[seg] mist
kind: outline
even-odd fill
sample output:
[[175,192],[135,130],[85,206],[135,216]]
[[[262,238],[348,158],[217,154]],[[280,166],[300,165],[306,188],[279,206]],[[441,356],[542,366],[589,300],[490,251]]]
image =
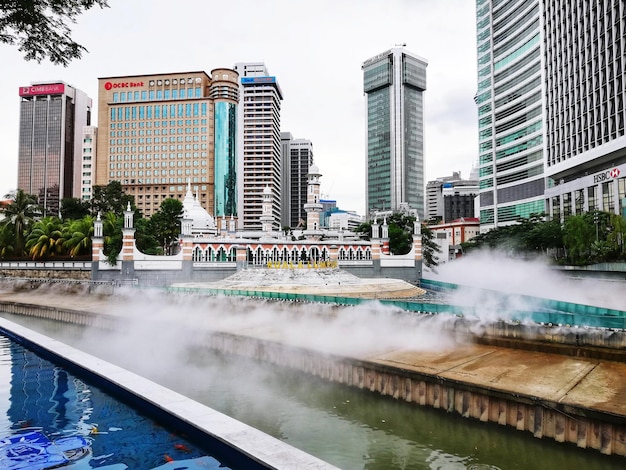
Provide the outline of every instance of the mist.
[[522,296],[528,296],[621,310],[626,307],[621,288],[623,284],[618,281],[595,279],[581,279],[568,276],[566,272],[557,270],[543,258],[525,260],[512,258],[500,251],[481,250],[437,267],[437,273],[430,272],[424,277],[439,281],[458,284],[460,288],[449,295],[448,300],[450,304],[475,307],[482,319],[493,320],[502,314],[504,309],[513,310],[531,310],[536,306],[533,300]]

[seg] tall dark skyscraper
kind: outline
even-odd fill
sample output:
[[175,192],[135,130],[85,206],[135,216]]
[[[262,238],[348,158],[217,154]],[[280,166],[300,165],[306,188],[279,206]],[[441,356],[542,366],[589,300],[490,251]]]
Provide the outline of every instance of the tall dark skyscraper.
[[395,47],[363,62],[364,91],[367,101],[367,125],[366,210],[368,214],[381,210],[397,210],[402,203],[407,203],[423,217],[424,211],[424,94],[426,88],[426,60],[409,52],[403,47]]
[[59,213],[61,199],[69,197],[81,198],[82,138],[83,127],[90,125],[92,101],[85,93],[62,82],[34,83],[29,86],[20,87],[19,94],[21,100],[18,160],[18,188],[29,194],[36,196],[46,215],[55,215]]

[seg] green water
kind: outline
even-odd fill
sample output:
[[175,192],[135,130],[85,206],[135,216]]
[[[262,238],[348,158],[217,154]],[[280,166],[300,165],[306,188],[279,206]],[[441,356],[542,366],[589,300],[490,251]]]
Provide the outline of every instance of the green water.
[[200,352],[182,348],[174,358],[168,348],[149,343],[151,336],[131,339],[138,348],[131,353],[128,345],[111,347],[115,339],[102,332],[94,334],[79,327],[12,315],[2,316],[134,371],[263,431],[343,469],[383,470],[392,469],[469,469],[473,470],[500,469],[571,469],[608,470],[625,468],[626,458],[604,456],[595,451],[586,451],[571,445],[536,439],[532,435],[489,423],[482,423],[438,410],[421,407],[368,392],[322,381],[304,374],[206,351]]

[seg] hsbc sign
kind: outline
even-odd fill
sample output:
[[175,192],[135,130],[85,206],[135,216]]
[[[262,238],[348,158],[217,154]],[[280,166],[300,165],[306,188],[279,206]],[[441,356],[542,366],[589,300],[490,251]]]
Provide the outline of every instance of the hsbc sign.
[[612,180],[620,176],[621,172],[619,168],[614,168],[612,169],[603,171],[603,172],[595,174],[593,177],[594,184],[602,183],[603,182]]

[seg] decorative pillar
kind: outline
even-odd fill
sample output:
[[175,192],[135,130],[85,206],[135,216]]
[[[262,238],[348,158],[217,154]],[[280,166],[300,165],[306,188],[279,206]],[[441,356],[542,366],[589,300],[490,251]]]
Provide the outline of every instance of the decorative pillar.
[[386,220],[386,216],[385,215],[382,227],[381,242],[381,251],[383,255],[389,255],[390,253],[389,242],[389,235],[388,231],[389,227]]
[[124,227],[122,231],[122,249],[121,253],[122,269],[122,278],[127,279],[132,279],[135,277],[134,268],[134,262],[135,240],[134,236],[135,232],[133,224],[133,219],[134,213],[131,208],[129,201],[124,216]]
[[180,239],[182,254],[182,267],[183,277],[190,280],[193,280],[193,251],[194,247],[192,231],[193,221],[185,210],[181,223],[181,234]]
[[95,221],[94,222],[94,234],[92,238],[92,280],[99,280],[99,265],[100,261],[104,261],[103,254],[104,243],[103,242],[103,225],[100,214],[99,212]]

